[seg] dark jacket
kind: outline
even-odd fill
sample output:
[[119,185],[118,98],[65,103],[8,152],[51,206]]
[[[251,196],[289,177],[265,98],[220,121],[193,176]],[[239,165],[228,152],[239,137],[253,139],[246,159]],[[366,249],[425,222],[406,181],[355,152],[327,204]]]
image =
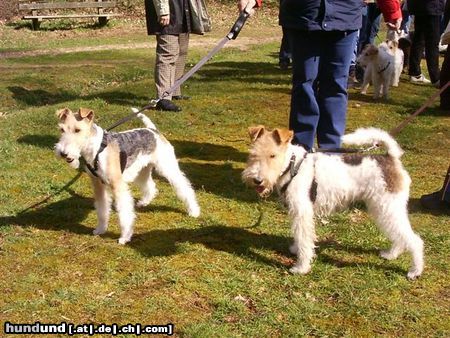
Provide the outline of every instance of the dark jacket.
[[280,7],[280,16],[279,14],[280,23],[283,27],[287,28],[311,31],[322,30],[328,31],[335,30],[339,31],[356,30],[360,29],[362,21],[362,16],[363,0],[283,0]]
[[149,35],[160,34],[176,35],[182,33],[187,33],[191,32],[191,25],[190,18],[189,5],[187,0],[169,0],[170,12],[170,25],[163,27],[159,24],[156,11],[152,0],[145,0],[146,19],[147,27],[147,31]]
[[444,10],[445,0],[407,0],[408,10],[411,15],[442,15]]

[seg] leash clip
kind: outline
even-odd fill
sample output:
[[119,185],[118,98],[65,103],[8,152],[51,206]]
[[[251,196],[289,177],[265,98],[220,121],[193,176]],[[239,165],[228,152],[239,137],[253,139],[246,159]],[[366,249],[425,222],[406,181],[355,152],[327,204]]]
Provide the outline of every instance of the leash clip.
[[379,148],[379,144],[375,143],[373,145],[367,148],[360,150],[363,152],[368,152]]

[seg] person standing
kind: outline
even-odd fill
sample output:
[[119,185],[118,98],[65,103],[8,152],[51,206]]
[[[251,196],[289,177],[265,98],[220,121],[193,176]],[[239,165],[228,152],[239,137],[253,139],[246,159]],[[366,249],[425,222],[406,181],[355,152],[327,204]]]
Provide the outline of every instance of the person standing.
[[[280,12],[280,24],[287,30],[291,44],[293,77],[292,81],[291,104],[289,123],[289,128],[294,131],[293,143],[302,145],[307,149],[312,149],[316,135],[319,147],[326,148],[336,148],[341,146],[341,138],[345,131],[347,104],[347,85],[350,62],[355,47],[358,31],[361,27],[363,0],[284,0],[281,5]],[[390,28],[395,29],[400,28],[401,18],[400,4],[398,0],[379,0],[378,4]],[[261,5],[253,0],[238,0],[238,6],[239,10],[251,8],[255,5]]]
[[182,95],[179,87],[173,92],[163,98],[164,94],[175,82],[179,78],[183,75],[187,56],[190,33],[201,34],[211,30],[211,25],[210,20],[203,0],[198,1],[184,0],[145,0],[147,31],[149,35],[156,35],[156,41],[155,82],[158,101],[155,109],[166,111],[181,111],[181,108],[173,103],[172,99],[177,100],[188,99],[189,97]]
[[[409,69],[410,81],[414,83],[428,84],[431,82],[434,86],[439,87],[439,79],[440,75],[439,66],[439,46],[440,34],[441,18],[444,8],[445,0],[409,0],[407,2],[409,13],[414,16],[414,26],[415,28],[410,52]],[[426,62],[430,79],[427,79],[422,73],[420,65],[424,49],[425,49]]]

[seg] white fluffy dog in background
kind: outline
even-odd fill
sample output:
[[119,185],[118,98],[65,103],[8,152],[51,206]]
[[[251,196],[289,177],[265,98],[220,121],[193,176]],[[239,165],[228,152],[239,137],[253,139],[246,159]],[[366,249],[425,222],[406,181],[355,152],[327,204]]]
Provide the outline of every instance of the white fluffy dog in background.
[[398,42],[394,41],[385,41],[377,47],[374,45],[367,45],[357,59],[357,63],[365,69],[363,84],[361,90],[361,94],[366,94],[370,83],[372,83],[374,87],[374,92],[373,97],[376,99],[382,97],[387,99],[390,86],[398,86],[400,77],[403,67],[403,51],[398,48]]

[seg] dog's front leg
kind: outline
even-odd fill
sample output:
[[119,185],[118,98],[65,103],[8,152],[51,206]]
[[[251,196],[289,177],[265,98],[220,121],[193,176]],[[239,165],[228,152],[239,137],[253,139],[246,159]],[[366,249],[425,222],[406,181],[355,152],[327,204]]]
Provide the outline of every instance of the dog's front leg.
[[314,224],[314,215],[312,207],[305,207],[300,210],[294,215],[292,227],[294,242],[290,248],[292,253],[297,254],[297,262],[290,270],[291,273],[306,274],[311,270],[311,262],[314,256],[315,241],[316,239]]
[[130,241],[133,233],[133,226],[135,217],[134,208],[134,201],[132,196],[128,188],[127,184],[122,181],[118,182],[112,186],[116,209],[118,213],[121,230],[121,236],[118,240],[119,244],[125,244]]
[[372,70],[370,66],[368,66],[365,71],[364,74],[363,83],[361,89],[361,94],[366,95],[371,81],[372,73],[371,75]]
[[109,216],[110,212],[110,206],[111,202],[110,197],[106,188],[99,178],[93,176],[91,179],[94,192],[95,206],[97,213],[98,220],[98,224],[96,228],[93,232],[94,235],[100,235],[105,233],[108,227]]

